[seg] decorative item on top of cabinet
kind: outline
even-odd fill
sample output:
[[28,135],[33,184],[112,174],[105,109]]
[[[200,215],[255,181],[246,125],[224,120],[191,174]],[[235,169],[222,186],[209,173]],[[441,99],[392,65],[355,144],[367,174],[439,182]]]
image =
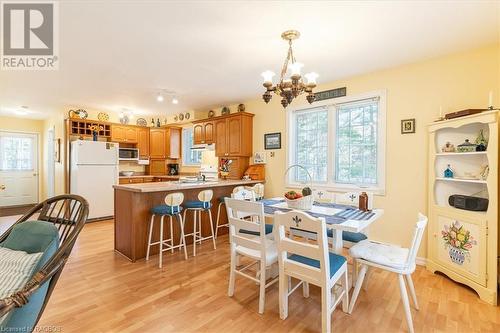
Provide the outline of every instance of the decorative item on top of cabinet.
[[130,119],[128,115],[126,114],[124,114],[120,116],[119,120],[122,125],[127,125],[129,123]]
[[188,120],[190,119],[190,113],[189,112],[185,114],[185,119]]
[[237,108],[238,112],[244,112],[246,108],[244,104],[240,103],[242,104],[239,104]]
[[99,121],[101,121],[105,122],[109,121],[109,115],[107,113],[103,112],[99,112],[97,117]]
[[179,117],[179,121],[183,121],[184,119],[184,114],[180,113],[178,117]]
[[138,118],[136,122],[137,125],[139,126],[146,127],[147,125],[147,121],[143,118]]
[[229,115],[230,113],[230,108],[226,106],[224,106],[221,111],[221,115]]
[[87,111],[83,109],[79,109],[75,110],[69,110],[68,114],[69,116],[69,118],[74,119],[74,118],[79,119],[87,119],[88,115]]
[[[476,114],[438,122],[429,125],[429,149],[428,184],[429,194],[428,209],[429,213],[427,263],[427,269],[433,272],[438,271],[458,282],[466,285],[475,290],[481,299],[493,305],[497,305],[498,241],[499,232],[498,217],[498,167],[499,151],[498,142],[499,136],[498,111],[487,111]],[[456,153],[442,153],[439,148],[448,142],[460,142],[463,138],[475,136],[482,130],[484,136],[489,138],[487,151],[475,151],[471,142],[460,146]],[[465,210],[457,208],[454,202],[450,203],[451,196],[458,197],[476,197],[488,200],[488,206],[486,211]],[[450,163],[454,169],[453,178],[444,178],[441,173]],[[478,175],[475,170],[480,170]]]
[[211,118],[215,116],[215,111],[211,110],[208,112],[208,118]]

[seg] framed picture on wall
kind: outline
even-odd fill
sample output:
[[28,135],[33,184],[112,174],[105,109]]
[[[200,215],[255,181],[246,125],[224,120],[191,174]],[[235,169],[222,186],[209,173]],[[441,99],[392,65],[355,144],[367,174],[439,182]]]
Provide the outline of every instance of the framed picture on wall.
[[408,134],[415,133],[415,119],[403,119],[405,120],[401,120],[401,134]]
[[281,134],[282,133],[279,132],[275,133],[268,133],[264,135],[264,139],[265,147],[266,150],[271,149],[281,149]]

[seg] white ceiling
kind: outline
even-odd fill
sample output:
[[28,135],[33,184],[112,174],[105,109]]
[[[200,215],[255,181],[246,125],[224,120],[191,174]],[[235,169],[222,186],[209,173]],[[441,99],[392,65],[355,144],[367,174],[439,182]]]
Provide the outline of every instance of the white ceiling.
[[[260,73],[269,68],[278,74],[286,53],[287,45],[280,37],[281,32],[288,29],[298,29],[302,36],[295,44],[294,49],[297,60],[305,64],[304,71],[314,71],[320,74],[318,82],[325,82],[498,42],[498,1],[367,1],[363,2],[287,1],[60,1],[60,66],[58,71],[0,71],[0,113],[14,113],[23,105],[29,106],[29,117],[42,118],[52,112],[78,107],[109,111],[129,108],[145,115],[162,112],[172,113],[193,109],[208,109],[214,106],[234,103],[257,97],[263,93]],[[159,88],[177,91],[180,102],[177,107],[166,101],[160,104],[155,98]]]

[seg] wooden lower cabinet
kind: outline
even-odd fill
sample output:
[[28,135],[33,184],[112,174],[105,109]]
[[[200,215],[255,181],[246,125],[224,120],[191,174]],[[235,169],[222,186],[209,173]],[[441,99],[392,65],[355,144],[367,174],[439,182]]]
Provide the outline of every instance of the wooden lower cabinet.
[[120,178],[119,180],[119,184],[127,184],[142,183],[144,182],[144,178],[132,177],[134,178],[130,177],[132,178]]
[[167,174],[167,161],[164,159],[151,159],[150,162],[149,166],[147,168],[147,173],[150,175],[163,175]]

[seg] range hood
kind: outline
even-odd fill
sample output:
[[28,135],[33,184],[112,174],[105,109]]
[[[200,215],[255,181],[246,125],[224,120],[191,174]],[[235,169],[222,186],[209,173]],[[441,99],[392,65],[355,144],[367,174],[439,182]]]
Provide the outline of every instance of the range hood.
[[203,150],[214,151],[215,149],[215,145],[213,144],[196,144],[191,147],[192,150]]

